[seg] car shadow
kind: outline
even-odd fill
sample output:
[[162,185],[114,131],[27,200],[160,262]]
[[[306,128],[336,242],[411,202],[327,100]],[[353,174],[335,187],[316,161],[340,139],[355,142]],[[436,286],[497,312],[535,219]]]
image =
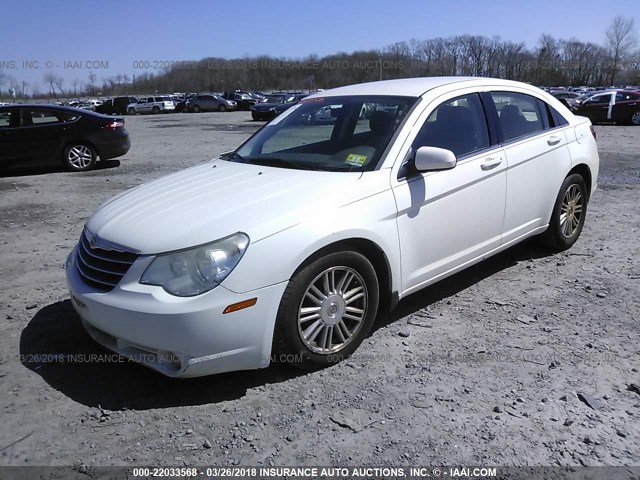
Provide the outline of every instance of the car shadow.
[[[99,407],[110,410],[132,409],[141,410],[179,406],[210,404],[242,398],[252,388],[285,381],[308,373],[282,364],[274,364],[266,369],[234,372],[192,379],[172,379],[111,353],[92,340],[84,330],[78,317],[69,300],[63,300],[46,306],[39,310],[22,332],[20,340],[20,357],[23,365],[40,376],[51,386],[75,401],[90,407]],[[402,300],[394,310],[378,319],[373,331],[388,325],[433,303],[453,295],[486,278],[515,265],[520,261],[548,256],[553,253],[530,242],[526,242],[425,289]]]
[[22,332],[20,340],[20,358],[23,365],[39,375],[51,386],[75,401],[90,407],[100,407],[110,410],[133,409],[142,410],[175,406],[197,405],[222,402],[243,397],[248,389],[271,383],[280,382],[306,373],[285,365],[275,364],[266,369],[222,374],[213,376],[189,379],[173,379],[111,353],[92,340],[84,330],[70,300],[63,300],[46,306],[39,310]]
[[[81,175],[85,172],[70,172],[63,168],[62,165],[26,165],[24,166],[12,166],[6,167],[0,170],[0,178],[6,178],[26,176],[31,176],[44,175],[54,173],[68,173],[77,175]],[[95,168],[91,171],[99,171],[119,167],[121,164],[120,160],[114,159],[101,161],[97,161]]]
[[514,266],[523,261],[555,255],[553,251],[540,245],[535,239],[529,239],[479,263],[413,294],[401,300],[392,311],[381,315],[377,320],[373,328],[372,333],[381,328],[385,327],[434,303],[457,294],[482,280],[490,277],[499,272]]

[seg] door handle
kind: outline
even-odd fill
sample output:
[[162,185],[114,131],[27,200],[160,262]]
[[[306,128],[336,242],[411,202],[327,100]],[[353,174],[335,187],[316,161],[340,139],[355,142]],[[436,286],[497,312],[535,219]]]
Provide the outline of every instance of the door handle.
[[548,145],[551,146],[557,145],[561,140],[561,138],[556,136],[551,136],[547,141]]
[[496,158],[494,157],[490,157],[485,159],[485,160],[481,165],[481,169],[485,171],[491,170],[492,169],[496,167],[502,163],[502,158],[500,157]]

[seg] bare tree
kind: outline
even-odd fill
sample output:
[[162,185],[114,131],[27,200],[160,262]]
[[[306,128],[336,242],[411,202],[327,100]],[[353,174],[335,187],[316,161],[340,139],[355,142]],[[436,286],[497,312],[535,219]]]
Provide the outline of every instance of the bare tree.
[[57,77],[52,73],[48,73],[44,75],[44,79],[45,83],[47,83],[49,87],[49,97],[50,99],[52,95],[53,96],[57,98],[55,90],[55,86],[57,79]]
[[57,77],[55,80],[55,85],[62,96],[64,96],[63,83],[64,85],[64,78],[60,77]]
[[634,19],[617,16],[613,20],[606,32],[606,43],[611,57],[610,78],[610,84],[614,84],[616,74],[622,60],[636,44],[637,40],[634,30]]

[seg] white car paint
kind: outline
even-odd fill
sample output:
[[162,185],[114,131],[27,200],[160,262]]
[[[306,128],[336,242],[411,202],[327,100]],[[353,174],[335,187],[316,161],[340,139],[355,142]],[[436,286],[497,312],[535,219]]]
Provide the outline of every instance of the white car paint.
[[[218,160],[167,176],[124,193],[103,205],[87,222],[85,227],[103,242],[141,254],[111,292],[101,292],[84,283],[75,266],[78,246],[68,257],[66,271],[72,301],[90,335],[104,346],[170,376],[185,377],[269,366],[276,313],[284,291],[298,266],[323,247],[348,239],[364,239],[377,247],[386,257],[390,279],[382,288],[399,299],[546,229],[561,182],[572,168],[582,163],[592,171],[591,192],[596,188],[599,159],[588,119],[574,116],[561,102],[535,87],[503,80],[454,77],[439,77],[376,82],[334,89],[313,95],[310,99],[356,95],[399,95],[421,97],[392,140],[377,170],[358,172],[333,172],[287,169]],[[440,103],[463,94],[494,90],[525,93],[545,101],[563,116],[569,124],[515,141],[497,145],[465,158],[450,170],[423,173],[408,179],[398,175],[423,122]],[[200,245],[237,233],[244,232],[251,241],[243,257],[222,284],[205,293],[190,297],[176,297],[159,286],[140,284],[142,274],[158,254]],[[223,315],[223,308],[251,297],[258,298],[254,307]],[[179,364],[146,357],[168,352],[180,359]],[[295,110],[288,110],[274,121],[281,122]]]

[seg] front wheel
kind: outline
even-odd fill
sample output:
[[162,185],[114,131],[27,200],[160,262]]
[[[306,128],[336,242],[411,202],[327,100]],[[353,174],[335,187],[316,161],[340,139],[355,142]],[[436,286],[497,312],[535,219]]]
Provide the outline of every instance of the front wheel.
[[192,111],[195,113],[199,113],[201,110],[199,106],[198,105],[194,105],[192,108]]
[[160,108],[158,106],[154,106],[152,109],[152,113],[157,114],[161,113],[160,112]]
[[221,105],[218,107],[218,111],[221,112],[225,112],[227,110],[225,105]]
[[640,126],[640,111],[636,111],[638,112],[633,113],[631,117],[631,124],[636,126]]
[[136,113],[136,112],[135,108],[131,107],[132,108],[128,108],[128,114],[131,115],[135,115]]
[[379,285],[375,270],[367,258],[358,252],[346,251],[329,254],[314,261],[295,274],[284,292],[278,312],[274,337],[274,354],[286,354],[286,361],[301,368],[316,368],[335,364],[351,355],[368,335],[377,313],[379,297]]
[[548,229],[541,237],[542,242],[552,248],[559,251],[565,250],[571,247],[577,240],[582,230],[585,220],[587,209],[587,191],[583,177],[578,174],[573,174],[566,177],[562,184],[556,200]]
[[89,145],[82,143],[69,144],[64,150],[63,155],[63,163],[66,168],[71,171],[86,171],[91,169],[95,166],[97,158],[96,151]]

